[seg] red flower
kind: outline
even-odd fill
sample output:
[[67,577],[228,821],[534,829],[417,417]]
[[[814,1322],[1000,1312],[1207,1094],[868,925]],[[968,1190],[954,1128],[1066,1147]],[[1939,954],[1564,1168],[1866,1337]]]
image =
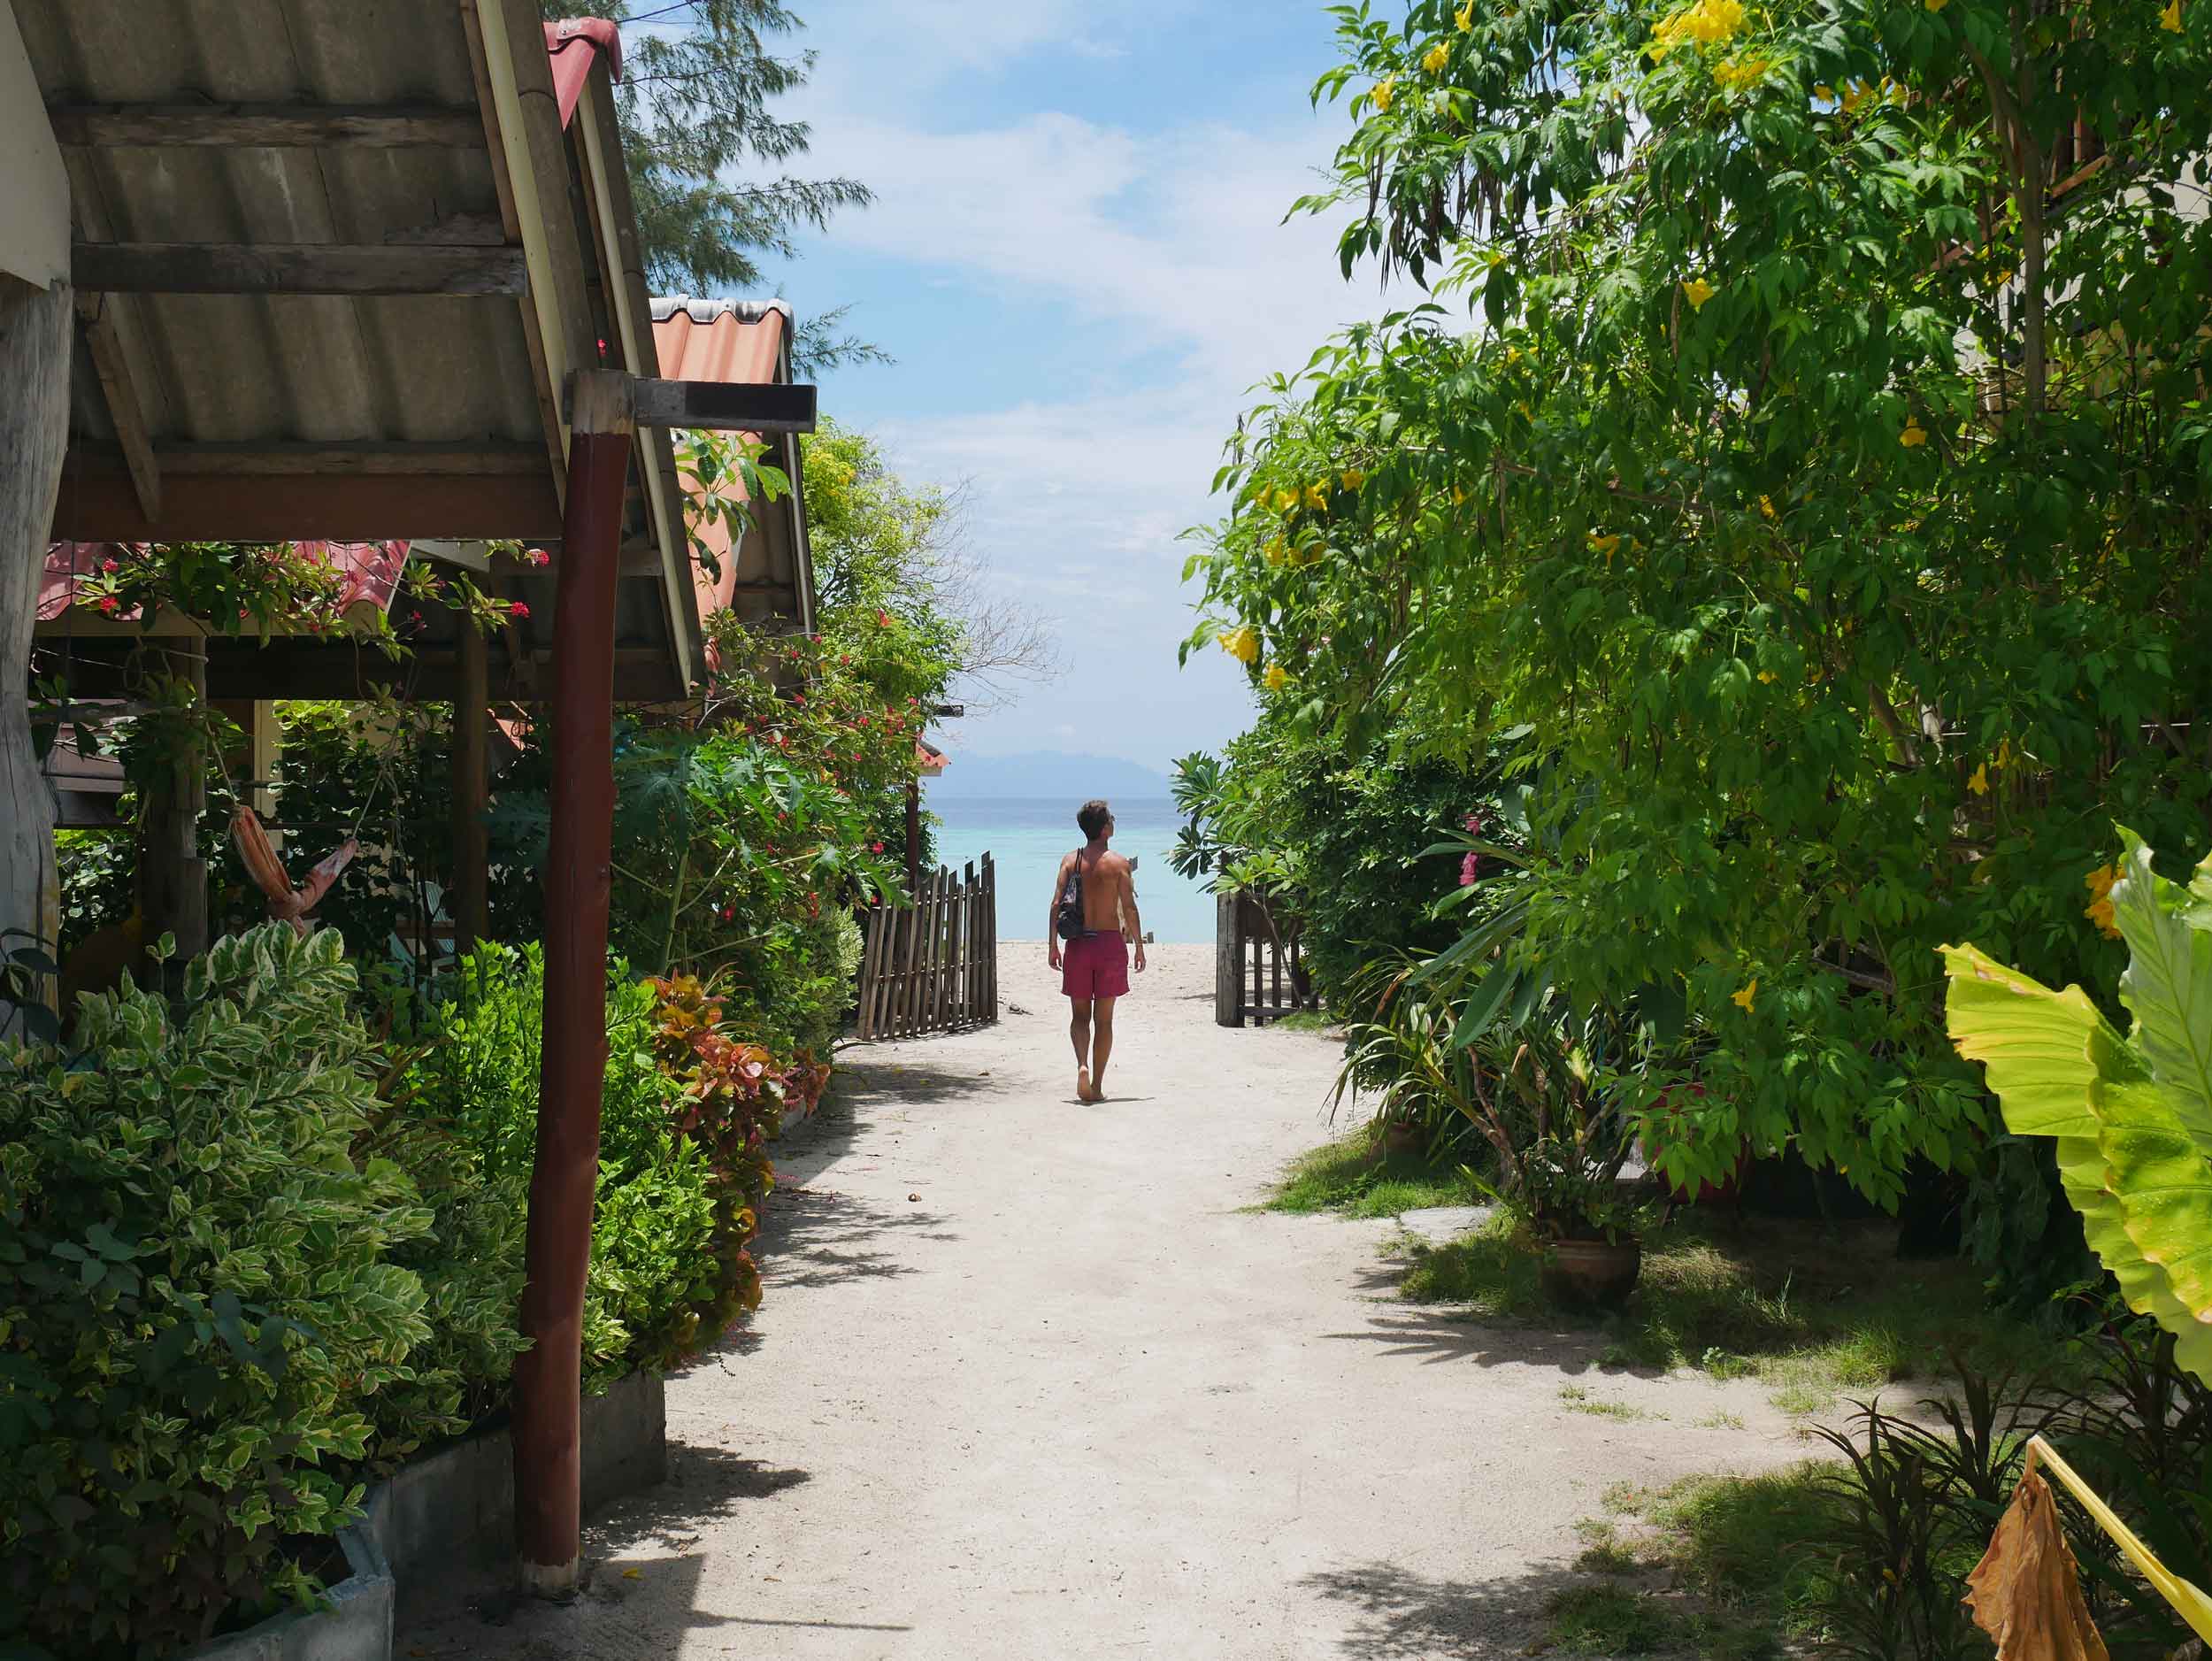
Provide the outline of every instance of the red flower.
[[101,598],[97,603],[97,609],[104,613],[112,615],[119,609],[119,602],[116,596],[109,596]]
[[892,626],[891,619],[886,611],[879,610],[877,619],[880,627],[887,628]]
[[511,604],[508,609],[508,615],[512,619],[526,619],[530,616],[529,607],[525,603],[516,602]]
[[542,549],[534,549],[529,550],[525,557],[530,565],[536,567],[542,567],[549,564],[551,556],[548,551]]
[[884,845],[880,841],[872,843],[871,850],[873,854],[881,855],[884,851]]
[[119,569],[119,562],[112,558],[108,558],[102,563],[101,569],[104,573],[113,573]]

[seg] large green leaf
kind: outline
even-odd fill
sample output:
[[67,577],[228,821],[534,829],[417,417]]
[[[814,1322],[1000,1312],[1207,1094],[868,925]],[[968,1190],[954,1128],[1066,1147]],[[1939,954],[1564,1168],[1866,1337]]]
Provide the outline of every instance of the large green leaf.
[[2160,1265],[2178,1300],[2200,1320],[2212,1319],[2212,1167],[2175,1110],[2173,1094],[2156,1082],[2108,1083],[2100,1089],[2096,1105],[2104,1127],[2100,1140],[2107,1168],[2105,1183],[2120,1203],[2127,1234],[2148,1261]]
[[[2007,1125],[2016,1134],[2052,1137],[2066,1196],[2083,1219],[2085,1241],[2115,1277],[2128,1304],[2175,1335],[2181,1364],[2212,1378],[2212,1327],[2196,1318],[2198,1304],[2182,1298],[2170,1271],[2132,1229],[2114,1165],[2124,1161],[2144,1183],[2144,1221],[2162,1256],[2185,1253],[2186,1225],[2175,1206],[2159,1202],[2176,1138],[2170,1112],[2162,1131],[2148,1069],[2078,986],[2058,992],[1970,947],[1946,947],[1948,1030],[1962,1055],[1985,1063]],[[2198,1223],[2197,1240],[2212,1242],[2206,1218]]]
[[2121,979],[2121,997],[2136,1020],[2131,1037],[2184,1130],[2202,1153],[2212,1154],[2212,930],[2187,915],[2195,909],[2189,891],[2154,874],[2150,850],[2133,833],[2120,827],[2125,849],[2121,878],[2111,892],[2116,921],[2131,951],[2130,965]]
[[1976,947],[1942,947],[1949,983],[1947,1008],[1950,1034],[1962,1056],[1985,1064],[1991,1088],[1998,1094],[2006,1123],[2015,1134],[2085,1139],[2093,1146],[2101,1127],[2092,1104],[2093,1088],[2106,1071],[2128,1065],[2127,1050],[2119,1035],[2078,985],[2055,993],[2030,976],[1999,964]]

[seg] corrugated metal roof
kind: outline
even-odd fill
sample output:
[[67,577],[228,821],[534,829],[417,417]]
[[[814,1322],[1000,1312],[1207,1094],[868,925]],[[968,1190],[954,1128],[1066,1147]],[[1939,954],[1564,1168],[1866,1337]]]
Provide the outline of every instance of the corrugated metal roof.
[[[539,441],[542,434],[520,311],[512,304],[442,296],[373,296],[176,294],[113,296],[107,302],[139,349],[131,353],[149,434],[157,445],[270,441]],[[190,6],[156,0],[16,0],[17,17],[48,104],[308,104],[475,107],[479,99],[460,10],[451,0],[242,0]],[[500,242],[500,203],[487,149],[73,145],[64,150],[83,240],[187,243],[384,243],[473,219],[483,240]],[[115,433],[89,359],[81,359],[72,411],[74,431],[113,441]]]
[[[530,0],[9,0],[65,150],[81,243],[170,243],[238,249],[440,244],[526,254],[531,292],[519,299],[424,294],[86,292],[73,383],[72,442],[54,521],[60,541],[559,537],[562,478],[559,370],[601,364],[651,375],[657,358],[608,85],[595,72],[616,65],[619,38],[606,23],[545,24]],[[618,650],[633,696],[673,696],[698,670],[698,622],[664,434],[641,434],[626,545],[631,572],[618,591]],[[551,640],[554,585],[549,573],[509,563],[495,576],[527,609],[503,657],[518,696],[528,690]],[[316,117],[426,118],[405,139],[275,134],[270,113],[312,126]],[[333,679],[296,641],[268,658],[272,680],[304,688]],[[419,639],[420,683],[436,685],[451,629],[434,606]],[[134,434],[159,485],[154,519],[122,470]],[[119,431],[103,376],[120,361],[134,433]],[[241,682],[262,676],[232,645],[222,649],[223,673]]]
[[[786,622],[810,631],[813,615],[813,580],[805,527],[798,441],[791,434],[771,438],[766,459],[785,472],[794,485],[789,495],[759,507],[754,525],[733,556],[726,523],[708,524],[699,534],[717,558],[718,575],[695,566],[701,616],[729,608],[752,627]],[[651,307],[661,373],[666,378],[744,384],[790,382],[790,311],[783,302],[707,299],[680,296],[654,298]]]

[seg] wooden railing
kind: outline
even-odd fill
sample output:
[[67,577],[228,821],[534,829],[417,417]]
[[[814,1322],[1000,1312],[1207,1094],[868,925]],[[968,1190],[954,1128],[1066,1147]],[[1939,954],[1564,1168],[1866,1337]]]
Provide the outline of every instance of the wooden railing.
[[988,853],[957,874],[947,867],[924,878],[911,907],[878,906],[866,916],[856,1036],[862,1042],[897,1039],[996,1022],[998,1003],[995,862]]
[[1263,1025],[1292,1013],[1318,1008],[1302,963],[1298,927],[1295,920],[1278,916],[1271,928],[1269,913],[1248,896],[1217,896],[1217,1023],[1223,1026]]

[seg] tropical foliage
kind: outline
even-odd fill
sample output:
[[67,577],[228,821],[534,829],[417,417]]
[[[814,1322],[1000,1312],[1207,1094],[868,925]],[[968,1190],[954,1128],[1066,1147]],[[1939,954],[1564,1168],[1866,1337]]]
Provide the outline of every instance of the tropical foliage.
[[2200,404],[2212,312],[2212,227],[2194,213],[2212,110],[2212,12],[2142,4],[2055,11],[1999,0],[1606,7],[1416,1],[1398,21],[1363,4],[1338,10],[1343,59],[1316,88],[1352,112],[1334,189],[1302,205],[1347,212],[1340,251],[1472,311],[1471,328],[1428,303],[1330,342],[1247,420],[1219,484],[1233,505],[1193,562],[1205,611],[1189,649],[1222,647],[1245,664],[1272,720],[1358,745],[1419,711],[1425,749],[1471,765],[1493,734],[1525,725],[1556,766],[1509,962],[1540,973],[1579,1006],[1678,1008],[1679,1042],[1628,1082],[1648,1117],[1674,1084],[1665,1169],[1678,1182],[1724,1174],[1744,1142],[1796,1148],[1889,1203],[1915,1161],[1978,1170],[1991,1121],[1978,1082],[1943,1039],[1937,944],[1972,938],[1996,957],[2110,992],[2123,958],[2081,915],[2110,880],[2094,829],[2117,813],[2171,849],[2204,846],[2212,627],[2212,425]]
[[1949,1029],[1963,1055],[1985,1064],[2007,1125],[2016,1134],[2053,1140],[2067,1197],[2081,1214],[2087,1240],[2131,1307],[2172,1334],[2179,1363],[2212,1382],[2212,857],[2200,865],[2186,889],[2154,873],[2150,849],[2124,829],[2122,874],[2103,901],[2130,953],[2119,995],[2133,1019],[2124,1037],[2077,985],[2057,993],[1970,946],[1947,948]]

